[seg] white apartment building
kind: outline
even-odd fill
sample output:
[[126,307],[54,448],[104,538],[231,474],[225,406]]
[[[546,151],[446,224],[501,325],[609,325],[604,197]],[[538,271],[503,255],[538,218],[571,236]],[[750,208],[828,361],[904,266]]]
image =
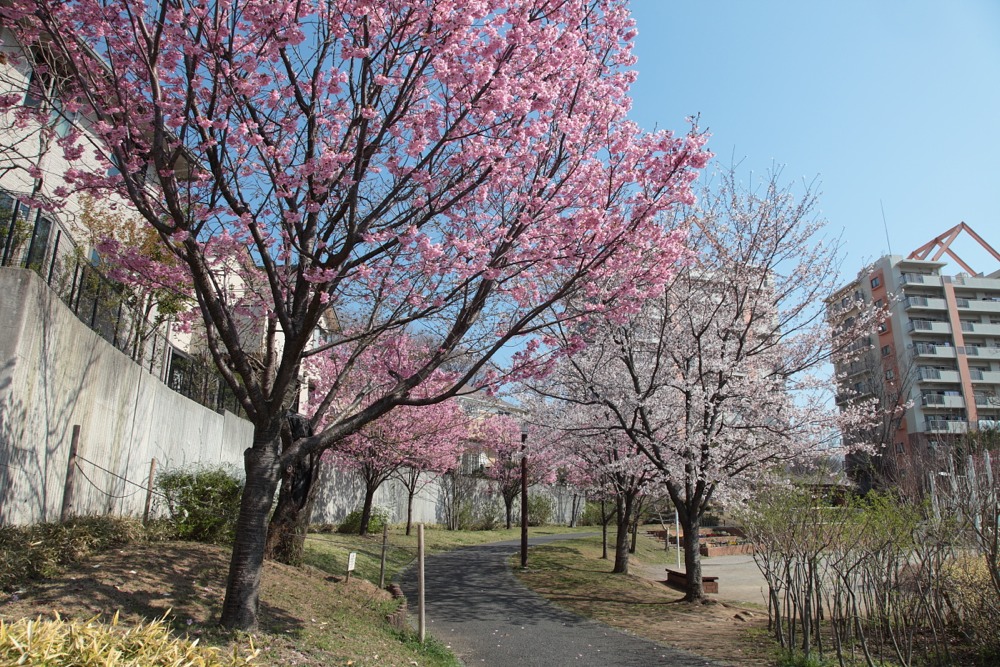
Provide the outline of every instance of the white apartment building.
[[[847,359],[835,364],[842,401],[854,396],[876,396],[884,402],[898,398],[901,405],[911,400],[913,406],[886,433],[885,452],[904,460],[936,447],[970,431],[1000,428],[1000,268],[990,273],[976,273],[949,246],[962,231],[971,236],[1000,263],[1000,254],[963,222],[907,256],[884,255],[826,301],[833,326],[850,324],[863,307],[888,305],[888,316],[876,334],[854,342],[851,348],[869,350],[862,358]],[[946,269],[951,265],[942,259],[946,254],[962,271],[953,274]]]

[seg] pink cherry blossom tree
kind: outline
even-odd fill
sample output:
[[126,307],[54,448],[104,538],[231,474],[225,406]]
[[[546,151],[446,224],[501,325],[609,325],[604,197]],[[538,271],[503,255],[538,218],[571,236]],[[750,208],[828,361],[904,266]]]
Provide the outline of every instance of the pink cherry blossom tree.
[[[478,0],[473,2],[445,0],[9,0],[0,13],[23,47],[60,73],[57,96],[79,125],[60,142],[69,161],[91,154],[115,169],[69,169],[63,195],[78,190],[128,203],[158,234],[165,249],[187,267],[209,353],[255,428],[245,459],[246,481],[221,621],[227,628],[255,628],[268,516],[282,474],[397,407],[427,405],[451,398],[470,382],[483,386],[540,372],[542,347],[532,339],[504,366],[490,363],[498,351],[556,322],[631,307],[664,284],[682,247],[682,236],[663,213],[691,199],[690,180],[708,158],[701,134],[644,133],[626,119],[634,29],[624,0]],[[310,437],[293,437],[286,417],[299,392],[303,358],[342,348],[346,361],[329,385],[333,397],[353,371],[353,360],[391,334],[409,328],[435,341],[421,362],[389,385],[378,384],[345,404],[319,400]],[[330,308],[352,325],[349,334],[314,347],[314,329]],[[419,394],[416,389],[441,366],[463,368],[447,386]],[[0,112],[17,103],[4,97]]]
[[467,420],[455,400],[419,407],[405,406],[397,408],[365,426],[359,431],[340,442],[333,453],[333,462],[347,469],[356,471],[366,485],[359,534],[367,535],[375,491],[390,477],[398,477],[408,490],[407,535],[412,523],[412,505],[414,497],[430,471],[443,472],[456,467],[463,448]]
[[424,435],[418,439],[409,438],[404,447],[406,464],[395,471],[394,476],[407,489],[407,513],[405,534],[410,536],[413,522],[413,505],[415,497],[432,479],[431,473],[443,474],[458,468],[466,443],[469,425],[469,419],[454,400],[420,408],[425,414],[415,431]]
[[526,454],[528,458],[528,485],[550,484],[556,480],[557,468],[554,450],[547,443],[535,438],[529,431],[522,442],[522,424],[511,415],[487,415],[470,426],[470,435],[473,445],[486,451],[491,463],[483,469],[484,475],[496,485],[505,505],[505,527],[511,529],[513,521],[513,506],[521,491],[521,459]]
[[[843,420],[831,399],[831,378],[821,373],[831,354],[831,340],[824,316],[824,299],[839,280],[837,243],[822,239],[822,223],[813,217],[815,199],[811,192],[799,197],[780,185],[776,174],[755,188],[742,186],[731,171],[704,193],[699,208],[684,212],[694,222],[690,243],[694,253],[659,297],[649,300],[641,312],[623,321],[610,320],[585,332],[595,343],[568,358],[542,392],[577,407],[566,414],[577,415],[582,429],[590,425],[589,410],[603,410],[612,424],[655,468],[678,512],[683,529],[688,601],[704,597],[698,541],[702,517],[711,502],[734,502],[790,462],[831,447]],[[872,405],[858,405],[850,419],[873,418]],[[874,327],[874,316],[856,325]]]
[[[422,474],[432,470],[442,472],[455,467],[464,445],[468,420],[455,399],[419,406],[400,406],[363,426],[360,430],[338,441],[329,457],[333,464],[355,471],[366,486],[360,526],[361,535],[367,534],[374,494],[385,481],[394,476],[405,481],[409,494],[408,518],[411,514],[413,496],[420,487]],[[355,402],[364,403],[380,393],[378,387],[390,387],[423,363],[432,341],[402,333],[384,335],[378,347],[367,347],[360,351],[352,347],[335,346],[323,355],[311,356],[303,363],[309,382],[309,397],[302,409],[308,415],[324,414],[317,426],[324,428],[328,420],[338,418],[325,404],[336,405],[341,410]],[[297,539],[294,548],[285,544],[285,534],[303,536],[308,512],[298,510],[309,506],[308,500],[301,507],[285,505],[280,496],[268,536],[268,551],[292,553],[294,563],[301,560],[302,539]],[[413,392],[415,396],[433,395],[454,382],[454,375],[439,368]],[[307,479],[316,479],[316,470],[306,469],[296,473]],[[347,374],[343,369],[353,365],[353,373]],[[295,479],[291,476],[288,485],[295,485]]]

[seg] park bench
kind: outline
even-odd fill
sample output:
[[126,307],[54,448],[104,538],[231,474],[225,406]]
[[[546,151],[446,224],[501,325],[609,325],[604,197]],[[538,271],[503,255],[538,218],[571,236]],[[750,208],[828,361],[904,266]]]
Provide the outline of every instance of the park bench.
[[[683,588],[687,585],[687,573],[676,570],[666,568],[667,576],[667,582],[672,585]],[[718,593],[718,576],[706,576],[702,575],[702,582],[704,593]]]

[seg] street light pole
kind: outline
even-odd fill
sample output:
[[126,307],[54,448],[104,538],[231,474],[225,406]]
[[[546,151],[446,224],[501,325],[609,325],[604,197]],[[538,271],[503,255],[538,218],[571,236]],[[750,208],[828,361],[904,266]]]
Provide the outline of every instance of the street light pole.
[[528,542],[528,497],[527,466],[526,441],[528,435],[526,427],[522,427],[521,438],[521,537],[520,556],[521,568],[527,568]]

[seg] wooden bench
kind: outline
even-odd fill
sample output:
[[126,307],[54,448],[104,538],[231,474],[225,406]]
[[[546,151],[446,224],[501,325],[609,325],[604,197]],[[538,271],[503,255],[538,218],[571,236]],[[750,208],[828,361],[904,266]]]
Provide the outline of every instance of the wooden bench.
[[[687,573],[667,568],[666,567],[667,577],[667,583],[681,588],[685,588],[687,584]],[[706,576],[702,575],[702,582],[704,593],[718,593],[718,576]]]

